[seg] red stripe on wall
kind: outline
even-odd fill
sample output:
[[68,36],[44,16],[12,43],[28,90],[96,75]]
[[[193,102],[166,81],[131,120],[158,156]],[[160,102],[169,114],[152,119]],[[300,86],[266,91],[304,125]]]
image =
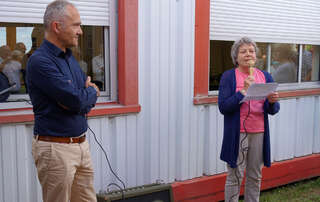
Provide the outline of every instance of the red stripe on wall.
[[305,89],[301,90],[287,91],[279,91],[279,97],[282,98],[294,97],[307,96],[320,95],[320,88],[316,88],[318,89]]
[[[315,154],[307,156],[297,158],[280,162],[273,163],[270,168],[263,168],[262,190],[268,189],[297,181],[314,177],[320,176],[320,154]],[[175,202],[189,201],[196,202],[219,201],[224,200],[224,187],[226,175],[226,173],[212,176],[198,178],[181,182],[177,182],[172,184],[172,188],[174,196]],[[242,194],[243,192],[243,186],[242,188]]]
[[123,105],[138,105],[138,0],[118,0],[118,10],[119,14],[118,21],[118,77],[119,99],[119,103]]
[[194,66],[195,64],[194,79],[194,97],[208,96],[209,84],[208,78],[209,72],[209,31],[210,17],[209,19],[210,13],[210,0],[196,0],[195,10],[196,14],[195,21],[195,59]]
[[[316,88],[318,89],[308,89],[298,90],[282,91],[278,91],[280,99],[281,98],[290,98],[294,97],[311,96],[315,96],[320,95],[320,88]],[[213,104],[218,103],[218,96],[216,95],[214,96],[202,96],[194,97],[194,101],[193,99],[194,104],[198,105],[201,104]]]
[[24,115],[18,115],[4,116],[0,116],[0,124],[13,123],[31,122],[35,121],[34,120],[34,115],[32,114],[26,114]]
[[[88,117],[92,117],[109,115],[126,114],[133,113],[137,113],[141,111],[141,106],[139,105],[128,105],[110,104],[106,104],[102,105],[96,104],[101,107],[92,109],[88,115]],[[34,120],[34,116],[31,110],[28,111],[31,111],[27,114],[6,115],[1,115],[0,113],[0,124],[19,123],[29,122],[33,122]]]

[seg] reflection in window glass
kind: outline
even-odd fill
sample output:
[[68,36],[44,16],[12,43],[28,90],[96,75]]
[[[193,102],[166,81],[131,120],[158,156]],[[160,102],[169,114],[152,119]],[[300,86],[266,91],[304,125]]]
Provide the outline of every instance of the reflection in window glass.
[[231,57],[230,53],[233,42],[231,41],[217,41],[211,40],[210,43],[210,72],[209,85],[209,89],[210,91],[214,90],[218,90],[220,80],[222,75],[225,71],[234,67]]
[[[299,72],[299,47],[303,48],[302,52],[301,73],[301,82],[314,81],[320,81],[320,74],[319,70],[320,66],[320,46],[310,45],[286,44],[279,44],[257,43],[258,49],[257,56],[256,67],[267,72],[270,68],[270,72],[274,80],[279,83],[291,83],[298,82]],[[210,40],[210,64],[209,91],[218,90],[220,79],[222,75],[225,71],[234,67],[230,54],[233,41],[220,41]],[[271,55],[268,55],[268,46],[271,47]],[[270,67],[268,67],[268,61],[270,57]]]
[[[210,43],[210,70],[209,87],[209,91],[218,90],[220,79],[222,75],[225,71],[234,67],[231,56],[231,48],[234,42],[232,41],[219,41],[211,40]],[[267,50],[268,44],[264,43],[257,43],[257,44],[259,51],[257,55],[256,67],[262,70],[267,70],[267,55],[268,51]]]
[[1,51],[1,58],[0,70],[7,78],[11,87],[9,92],[6,93],[13,95],[16,94],[23,94],[27,93],[26,76],[26,68],[27,62],[29,58],[35,50],[39,47],[42,42],[44,34],[43,30],[41,25],[33,24],[21,24],[5,23],[1,25],[6,27],[5,32],[7,39],[5,45],[0,47]]
[[[26,76],[26,67],[29,58],[33,53],[41,44],[44,38],[44,31],[42,25],[38,24],[6,23],[0,23],[0,70],[8,79],[10,85],[16,84],[8,93],[11,95],[18,94],[27,94],[27,88],[25,80]],[[105,64],[105,59],[110,60],[104,57],[104,46],[105,42],[104,35],[104,27],[92,26],[82,26],[83,35],[79,38],[79,46],[75,48],[72,48],[73,54],[78,61],[81,68],[86,75],[91,76],[93,82],[99,87],[101,91],[108,91],[108,82],[109,78],[105,78],[106,67],[109,72],[109,66]],[[106,92],[106,96],[110,96],[110,92]]]
[[288,83],[297,82],[298,80],[298,50],[296,45],[290,44],[272,44],[271,49],[272,50],[271,57],[271,73],[274,80],[279,83]]
[[318,81],[319,79],[319,46],[309,45],[305,45],[303,46],[302,57],[302,62],[301,77],[301,81]]
[[25,51],[28,52],[31,50],[32,44],[32,40],[30,36],[32,35],[32,30],[33,32],[34,27],[16,27],[16,39],[17,43],[23,43],[26,49]]
[[86,75],[91,76],[93,82],[99,87],[101,91],[106,91],[105,73],[106,69],[104,68],[110,68],[105,66],[104,47],[104,27],[88,26],[82,26],[83,34],[80,38],[79,47],[71,49],[73,52],[80,65],[81,68]]
[[6,28],[4,27],[0,27],[0,46],[6,45]]
[[264,43],[256,43],[258,47],[259,50],[256,56],[257,58],[255,66],[260,69],[266,71],[267,71],[267,61],[268,55],[267,57],[268,51],[268,44]]

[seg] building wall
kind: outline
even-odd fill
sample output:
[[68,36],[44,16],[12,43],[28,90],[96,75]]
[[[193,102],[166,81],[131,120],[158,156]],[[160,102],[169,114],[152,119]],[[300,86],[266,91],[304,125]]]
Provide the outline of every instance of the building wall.
[[[180,181],[206,175],[214,175],[225,171],[225,164],[218,158],[221,146],[223,125],[223,117],[219,112],[216,104],[204,106],[191,106],[184,112],[175,110],[153,113],[151,109],[147,110],[143,104],[142,113],[122,116],[91,118],[89,122],[90,128],[94,131],[99,142],[101,142],[108,155],[112,168],[125,183],[127,187],[131,187],[146,184],[154,183],[158,181],[169,182]],[[320,129],[319,125],[320,117],[320,103],[319,96],[313,97],[304,97],[285,100],[281,100],[281,110],[277,115],[270,117],[270,122],[272,153],[273,162],[286,160],[316,153],[320,153]],[[41,192],[31,154],[32,124],[20,124],[16,125],[0,125],[0,201],[28,201],[32,202],[41,201]],[[90,144],[95,172],[95,185],[96,191],[107,190],[109,183],[114,182],[119,184],[109,170],[106,159],[94,139],[93,133],[89,132],[88,139]],[[165,120],[160,120],[163,115]],[[176,118],[171,120],[171,115]],[[151,104],[151,100],[146,103]]]
[[[89,119],[89,124],[106,151],[112,167],[125,184],[129,187],[157,182],[168,182],[181,181],[205,175],[214,175],[225,171],[225,165],[219,158],[220,149],[222,140],[223,117],[220,113],[216,104],[204,105],[193,105],[194,47],[194,0],[163,0],[159,1],[139,0],[139,102],[141,106],[141,112],[137,114],[95,117]],[[272,156],[272,161],[281,161],[320,152],[320,103],[319,96],[312,96],[281,100],[281,109],[277,115],[270,117]],[[33,124],[9,124],[0,126],[0,202],[10,202],[15,201],[34,202],[41,201],[41,192],[31,154],[31,145]],[[109,183],[114,182],[121,185],[111,173],[103,153],[95,142],[93,134],[88,131],[88,139],[90,143],[95,173],[95,187],[97,192],[108,189]],[[109,189],[116,189],[113,185]]]

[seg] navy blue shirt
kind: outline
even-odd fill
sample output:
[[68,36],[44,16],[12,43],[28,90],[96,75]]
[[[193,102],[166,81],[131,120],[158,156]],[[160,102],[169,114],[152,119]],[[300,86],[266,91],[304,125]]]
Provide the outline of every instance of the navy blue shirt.
[[85,88],[86,77],[84,74],[75,58],[73,57],[70,49],[66,49],[66,52],[64,52],[53,44],[46,40],[42,44],[32,55],[28,60],[27,69],[27,78],[28,90],[33,106],[33,110],[35,118],[34,129],[34,135],[43,135],[73,137],[78,136],[87,131],[87,124],[86,115],[95,104],[97,99],[96,90],[92,87]]

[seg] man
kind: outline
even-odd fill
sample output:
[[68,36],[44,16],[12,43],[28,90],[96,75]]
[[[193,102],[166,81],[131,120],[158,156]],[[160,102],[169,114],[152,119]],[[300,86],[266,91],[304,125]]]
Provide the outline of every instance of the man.
[[86,78],[72,54],[69,48],[77,46],[79,37],[82,33],[80,16],[74,5],[64,0],[58,0],[49,4],[46,9],[44,16],[45,39],[40,47],[33,54],[29,59],[27,67],[27,83],[35,117],[34,130],[34,138],[32,144],[32,152],[38,172],[38,177],[42,187],[43,202],[67,202],[96,201],[96,194],[93,185],[93,170],[89,147],[85,134],[87,127],[86,115],[95,104],[100,92],[96,85],[91,82],[90,77]]

